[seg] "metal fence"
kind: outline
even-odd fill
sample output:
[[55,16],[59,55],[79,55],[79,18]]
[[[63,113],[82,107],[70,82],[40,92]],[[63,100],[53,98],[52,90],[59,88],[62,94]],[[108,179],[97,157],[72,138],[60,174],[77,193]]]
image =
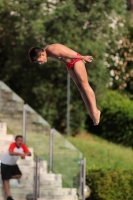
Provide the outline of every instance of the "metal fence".
[[50,159],[49,157],[50,163],[50,172],[57,173],[61,173],[62,175],[63,185],[64,187],[77,188],[78,194],[80,200],[84,200],[85,198],[84,192],[86,180],[86,160],[83,156],[81,152],[65,138],[58,132],[54,129],[51,129],[50,134]]
[[33,187],[33,192],[35,200],[39,197],[40,185],[40,160],[46,160],[48,164],[48,169],[49,173],[53,173],[62,174],[62,181],[63,187],[72,188],[77,188],[78,193],[80,200],[85,200],[84,194],[85,180],[85,171],[86,163],[81,152],[65,138],[56,130],[51,128],[47,121],[42,118],[37,112],[28,105],[23,103],[25,102],[6,85],[1,81],[0,84],[0,120],[6,122],[8,126],[8,132],[15,135],[22,134],[24,138],[24,142],[29,146],[34,146],[34,155],[35,159]]

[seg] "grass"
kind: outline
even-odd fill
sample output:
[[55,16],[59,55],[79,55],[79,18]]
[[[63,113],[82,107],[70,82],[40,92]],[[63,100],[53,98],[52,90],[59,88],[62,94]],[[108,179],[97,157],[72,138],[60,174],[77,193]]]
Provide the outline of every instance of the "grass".
[[[83,153],[83,155],[86,159],[87,167],[91,168],[92,167],[106,168],[119,169],[132,169],[133,163],[133,151],[130,147],[126,147],[109,142],[101,138],[96,136],[89,133],[84,132],[80,134],[79,134],[75,137],[71,137],[67,138],[77,149]],[[73,158],[74,162],[78,162],[79,158],[79,152],[77,151],[72,151],[71,149],[67,148],[66,147],[66,139],[62,137],[56,137],[55,136],[54,141],[55,144],[53,149],[54,151],[54,161],[55,165],[59,165],[65,168],[67,168],[72,160]],[[26,137],[28,146],[34,147],[34,151],[35,155],[37,155],[42,159],[46,159],[49,163],[49,135],[33,133],[27,133]],[[8,134],[13,134],[13,131],[8,128]]]
[[[54,135],[53,155],[53,171],[56,173],[62,174],[63,180],[63,186],[66,187],[74,187],[74,176],[75,176],[79,173],[80,169],[79,163],[80,157],[80,152],[75,148],[74,150],[64,137],[57,135],[59,136]],[[34,152],[36,156],[38,156],[43,160],[47,160],[49,164],[49,135],[33,133],[28,133],[26,137],[27,139],[27,145],[34,148]]]
[[[64,138],[63,136],[54,137],[54,147],[53,145],[54,158],[53,160],[54,172],[62,174],[63,180],[63,187],[73,187],[75,177],[79,172],[79,161],[81,156],[79,151],[81,151],[86,159],[87,168],[100,168],[105,169],[109,168],[114,169],[119,169],[117,170],[123,169],[125,170],[132,169],[133,163],[133,151],[131,148],[127,148],[107,141],[89,133],[83,133],[79,134],[75,137]],[[28,147],[34,147],[34,155],[39,157],[43,160],[47,160],[49,164],[49,135],[36,133],[32,132],[32,133],[27,132],[26,138]],[[78,149],[72,149],[67,143],[67,139]],[[11,134],[13,133],[9,128],[7,133]]]
[[49,162],[49,135],[42,134],[38,133],[34,133],[28,132],[26,135],[26,143],[29,147],[33,147],[34,152],[34,156],[38,156],[40,159],[45,160]]
[[76,146],[83,154],[86,159],[87,167],[89,168],[96,167],[103,168],[122,169],[129,170],[127,169],[132,169],[133,163],[133,150],[130,148],[125,147],[120,145],[115,144],[107,141],[91,134],[86,133],[82,133],[74,137],[70,137],[69,140],[72,144]]
[[[63,180],[63,186],[66,187],[73,187],[75,176],[79,173],[79,169],[80,151],[82,152],[84,157],[86,158],[87,168],[100,168],[105,169],[109,168],[114,169],[119,169],[117,170],[123,169],[125,170],[132,169],[133,163],[133,152],[131,148],[127,148],[107,141],[91,134],[87,133],[81,133],[83,134],[79,134],[75,137],[71,137],[67,138],[77,149],[72,149],[67,143],[67,142],[66,138],[62,137],[63,136],[54,137],[54,141],[53,152],[54,156],[53,163],[54,172],[62,174]],[[28,133],[26,137],[27,139],[27,145],[30,146],[34,148],[35,155],[39,156],[42,160],[47,160],[49,164],[49,135],[33,133]]]

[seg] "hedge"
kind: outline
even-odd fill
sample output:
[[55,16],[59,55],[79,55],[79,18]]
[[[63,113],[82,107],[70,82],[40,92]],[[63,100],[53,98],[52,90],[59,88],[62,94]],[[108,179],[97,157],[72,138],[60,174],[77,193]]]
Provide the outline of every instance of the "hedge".
[[101,169],[97,170],[88,170],[87,173],[86,180],[86,184],[90,187],[91,191],[91,194],[88,200],[132,200],[133,198],[133,171],[112,171],[111,169],[107,170],[104,170]]
[[105,138],[110,141],[112,141],[116,143],[120,143],[126,146],[130,146],[133,147],[133,101],[132,101],[127,98],[125,98],[120,94],[116,91],[112,91],[111,90],[107,91],[105,99],[101,102],[101,118],[100,125],[96,127],[95,127],[89,122],[89,131],[91,131]]

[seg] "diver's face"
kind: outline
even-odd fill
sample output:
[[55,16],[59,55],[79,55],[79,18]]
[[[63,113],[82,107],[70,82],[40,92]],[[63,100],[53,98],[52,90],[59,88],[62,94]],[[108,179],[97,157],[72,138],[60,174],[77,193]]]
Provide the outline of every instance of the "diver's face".
[[37,61],[39,64],[43,64],[47,62],[47,59],[46,52],[42,52],[41,55],[37,60]]

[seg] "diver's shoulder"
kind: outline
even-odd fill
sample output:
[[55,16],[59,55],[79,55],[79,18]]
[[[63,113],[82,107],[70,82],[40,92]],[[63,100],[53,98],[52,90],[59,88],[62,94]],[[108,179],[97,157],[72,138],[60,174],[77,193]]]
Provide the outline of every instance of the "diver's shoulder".
[[62,48],[60,47],[65,46],[63,45],[58,43],[54,43],[54,44],[47,45],[44,49],[44,50],[49,51],[56,48]]

